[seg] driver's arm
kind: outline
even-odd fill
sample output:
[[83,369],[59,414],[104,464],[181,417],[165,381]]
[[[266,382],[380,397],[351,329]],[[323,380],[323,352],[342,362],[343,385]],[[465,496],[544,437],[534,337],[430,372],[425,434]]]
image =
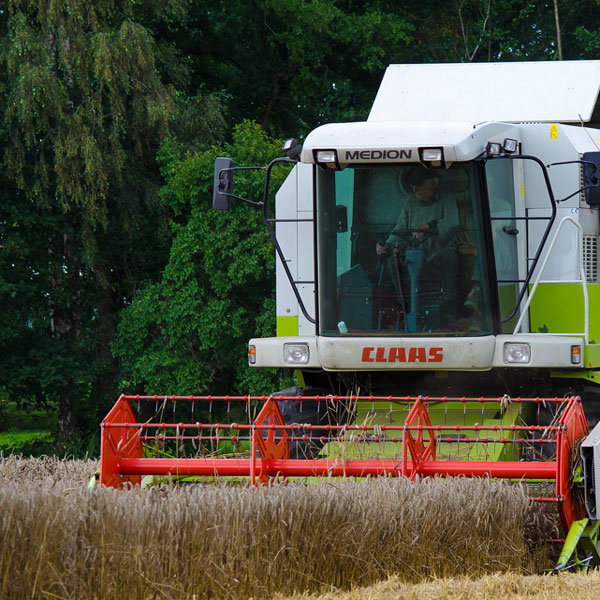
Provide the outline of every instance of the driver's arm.
[[384,244],[377,243],[376,248],[377,255],[386,254],[391,246],[402,243],[402,238],[396,233],[409,228],[409,214],[407,208],[407,203],[405,203],[402,208],[395,226],[391,233],[388,237]]
[[[424,221],[415,226],[414,229],[418,229],[436,234],[439,243],[443,245],[454,235],[459,224],[459,217],[458,208],[454,196],[449,198],[441,199],[437,202],[434,209],[426,217],[431,220]],[[414,238],[422,238],[424,234],[416,232],[412,234]]]

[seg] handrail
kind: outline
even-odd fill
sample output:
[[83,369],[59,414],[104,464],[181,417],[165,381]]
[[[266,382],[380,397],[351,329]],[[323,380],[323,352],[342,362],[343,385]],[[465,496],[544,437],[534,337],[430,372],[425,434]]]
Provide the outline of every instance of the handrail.
[[[553,237],[535,280],[532,289],[522,310],[512,335],[516,335],[521,327],[523,319],[527,313],[538,286],[547,263],[563,226],[566,222],[570,222],[575,225],[578,231],[577,241],[579,250],[583,245],[583,233],[581,225],[570,216],[565,216],[560,222]],[[588,345],[589,339],[589,309],[588,284],[586,277],[581,252],[578,255],[578,265],[580,273],[580,281],[583,289],[584,303],[584,342]],[[581,333],[566,334],[561,332],[559,335],[581,335]]]
[[[266,168],[266,176],[262,203],[263,215],[263,219],[274,246],[281,265],[288,280],[298,303],[300,310],[305,318],[311,323],[317,325],[317,320],[309,314],[297,286],[301,282],[294,280],[283,252],[276,236],[276,233],[271,224],[273,222],[277,222],[277,219],[270,219],[268,215],[268,207],[269,187],[272,169],[275,165],[280,163],[297,164],[298,161],[285,157],[272,160]],[[314,219],[306,219],[312,221]]]

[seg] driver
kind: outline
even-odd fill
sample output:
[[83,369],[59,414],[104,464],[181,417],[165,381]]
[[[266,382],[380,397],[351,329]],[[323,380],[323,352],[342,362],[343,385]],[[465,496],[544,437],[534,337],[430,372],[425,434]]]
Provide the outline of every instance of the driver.
[[[420,166],[412,168],[407,177],[407,183],[413,194],[404,204],[395,227],[384,244],[378,243],[376,247],[377,254],[384,254],[396,244],[406,247],[410,238],[421,241],[418,245],[426,251],[440,249],[449,245],[455,246],[455,238],[459,222],[458,210],[455,202],[446,201],[439,196],[439,180],[435,173]],[[422,230],[423,233],[416,231],[402,235],[409,230]],[[433,252],[427,252],[430,256]]]
[[[455,318],[455,308],[452,303],[456,301],[456,293],[459,270],[459,264],[456,246],[459,227],[459,215],[456,201],[452,198],[442,197],[439,188],[439,179],[434,172],[419,165],[411,168],[407,174],[405,181],[412,194],[405,202],[393,231],[384,243],[378,242],[375,249],[378,255],[388,254],[392,248],[398,247],[400,260],[404,263],[404,254],[407,249],[421,249],[423,253],[423,260],[418,283],[414,283],[422,294],[435,295],[445,304],[446,320]],[[402,278],[406,284],[410,284],[404,267]],[[405,296],[410,287],[403,285]]]

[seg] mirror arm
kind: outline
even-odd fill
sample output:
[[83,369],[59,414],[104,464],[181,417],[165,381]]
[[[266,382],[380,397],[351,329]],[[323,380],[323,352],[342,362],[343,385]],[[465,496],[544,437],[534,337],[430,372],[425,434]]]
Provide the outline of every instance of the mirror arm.
[[585,186],[577,190],[568,196],[564,198],[560,199],[557,199],[556,202],[558,204],[567,200],[578,194],[587,190],[590,189],[598,187],[598,184],[591,184],[586,186]]
[[573,164],[587,164],[593,166],[595,171],[597,169],[596,164],[590,161],[584,160],[574,160],[570,161],[563,161],[554,163],[550,163],[545,166],[547,167],[558,166],[562,165]]
[[598,165],[592,161],[579,159],[580,160],[565,161],[547,164],[547,168],[554,166],[573,164],[590,165],[592,169],[590,176],[591,182],[568,196],[559,200],[556,200],[557,204],[565,201],[579,194],[588,190],[600,187],[600,181],[598,175]]
[[255,206],[262,206],[264,202],[260,201],[253,201],[237,195],[228,193],[221,192],[222,195],[228,197],[243,201],[244,202],[250,205]]
[[[222,181],[224,173],[231,172],[246,170],[258,170],[265,171],[267,167],[251,166],[249,167],[236,167],[226,168],[219,170],[218,175],[219,181]],[[227,197],[237,199],[242,201],[253,206],[262,206],[262,201],[253,201],[237,195],[230,193],[220,191],[220,194]]]

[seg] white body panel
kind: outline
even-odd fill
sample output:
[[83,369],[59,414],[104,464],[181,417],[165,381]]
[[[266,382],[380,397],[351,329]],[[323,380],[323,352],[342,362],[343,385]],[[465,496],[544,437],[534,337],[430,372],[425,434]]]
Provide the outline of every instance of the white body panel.
[[[379,370],[488,370],[494,367],[541,368],[582,368],[582,364],[574,366],[571,359],[571,346],[579,346],[582,350],[583,343],[581,338],[572,336],[531,335],[506,335],[465,338],[421,338],[343,337],[308,336],[253,339],[249,343],[256,347],[256,367],[321,368],[328,371]],[[503,354],[506,343],[528,344],[531,349],[531,360],[526,364],[506,363]],[[289,343],[305,343],[309,349],[309,363],[295,365],[284,362],[283,345]]]
[[302,162],[314,162],[313,152],[318,149],[336,149],[341,166],[352,162],[369,163],[384,163],[378,151],[394,151],[393,162],[417,162],[419,159],[418,148],[443,146],[446,163],[471,160],[480,155],[489,140],[502,142],[505,137],[514,137],[515,132],[512,124],[492,122],[478,124],[471,122],[420,122],[397,121],[388,123],[376,123],[366,122],[323,125],[309,134],[303,146]]
[[[276,227],[277,238],[286,259],[288,267],[295,281],[304,282],[314,282],[314,232],[312,220],[313,216],[312,166],[299,163],[295,166],[276,195],[276,218],[294,220],[290,222],[277,222]],[[315,334],[314,325],[303,316],[280,261],[276,260],[276,313],[278,317],[298,317],[298,334],[303,335]],[[315,283],[299,283],[298,287],[307,312],[314,317],[315,311]]]
[[[523,145],[523,154],[535,155],[546,165],[559,162],[580,160],[582,153],[598,151],[599,147],[596,139],[597,131],[574,126],[557,124],[520,124],[519,130]],[[577,235],[573,227],[565,227],[560,233],[543,275],[543,281],[575,281],[579,279],[579,261],[582,251],[577,242]],[[531,161],[523,161],[523,183],[525,207],[529,216],[546,216],[550,214],[548,191],[540,168]],[[591,207],[585,202],[583,194],[577,194],[558,204],[556,222],[550,233],[549,241],[553,238],[563,216],[569,216],[581,224],[586,234],[597,236],[600,232],[599,207]],[[575,164],[549,166],[548,173],[556,200],[561,200],[576,192],[580,184],[580,164]],[[532,258],[539,245],[546,226],[545,221],[532,221],[529,225],[527,239],[528,247],[527,258]],[[542,261],[547,253],[545,249],[541,254]],[[534,276],[538,275],[539,267]]]
[[600,481],[600,423],[598,423],[587,438],[581,444],[580,452],[582,460],[584,475],[584,495],[589,518],[596,520],[600,519],[600,486],[596,483]]
[[600,87],[600,61],[519,62],[399,65],[390,65],[387,69],[368,118],[369,122],[388,122],[400,119],[408,121],[467,121],[474,123],[489,121],[535,122],[573,122],[588,121],[593,112]]

